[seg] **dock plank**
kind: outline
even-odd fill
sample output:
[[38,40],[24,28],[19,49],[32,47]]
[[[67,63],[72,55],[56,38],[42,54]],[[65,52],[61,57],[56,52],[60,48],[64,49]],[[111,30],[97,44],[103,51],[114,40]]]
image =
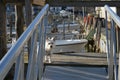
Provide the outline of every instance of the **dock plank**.
[[90,67],[97,67],[95,66],[100,67],[105,67],[106,65],[106,68],[108,64],[107,61],[107,57],[106,53],[59,53],[57,54],[53,54],[52,57],[52,63],[45,63],[45,65],[58,66],[87,66],[85,67],[90,66],[88,67],[92,66]]

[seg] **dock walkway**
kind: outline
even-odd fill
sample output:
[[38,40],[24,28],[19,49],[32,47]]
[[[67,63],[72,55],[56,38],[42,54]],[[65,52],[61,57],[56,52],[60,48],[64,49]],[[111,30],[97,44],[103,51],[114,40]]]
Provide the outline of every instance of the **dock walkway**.
[[107,67],[108,63],[107,62],[107,57],[106,53],[54,53],[52,56],[52,63],[45,63],[45,65],[58,66],[77,66],[92,67]]

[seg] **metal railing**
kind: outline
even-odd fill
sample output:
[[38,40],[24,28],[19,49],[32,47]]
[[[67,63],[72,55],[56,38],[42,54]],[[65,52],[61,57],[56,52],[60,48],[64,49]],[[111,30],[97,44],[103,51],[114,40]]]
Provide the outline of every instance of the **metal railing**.
[[[15,67],[14,80],[38,80],[39,77],[39,80],[41,80],[42,76],[43,68],[43,59],[45,42],[46,34],[47,19],[47,15],[49,6],[47,3],[45,6],[40,12],[37,16],[28,27],[24,33],[23,31],[23,33],[17,41],[15,45],[10,48],[10,49],[2,59],[1,58],[0,65],[0,80],[3,80],[6,76],[10,69],[12,68],[13,64],[15,64]],[[26,78],[24,78],[24,51],[26,44],[26,42],[27,44],[30,38],[31,41],[30,52],[29,54],[28,65]]]
[[[118,43],[117,39],[118,41],[117,37],[118,37],[116,34],[116,27],[119,27],[120,29],[120,17],[107,5],[105,5],[104,8],[105,8],[106,22],[106,33],[107,43],[107,47],[108,53],[107,54],[108,68],[108,74],[109,80],[120,80],[120,76],[118,76],[118,72],[120,75],[120,68],[119,70],[120,66],[118,69],[118,67],[120,64],[120,63],[118,64],[117,58],[116,54],[120,52],[117,51],[117,43],[118,45],[117,41]],[[107,18],[108,20],[108,13],[109,15],[111,20],[110,21],[110,25],[111,25],[109,30],[108,27],[108,23]],[[108,36],[110,36],[110,40],[108,40]],[[110,34],[108,34],[108,31],[110,31]],[[119,55],[119,59],[120,61],[120,57]]]

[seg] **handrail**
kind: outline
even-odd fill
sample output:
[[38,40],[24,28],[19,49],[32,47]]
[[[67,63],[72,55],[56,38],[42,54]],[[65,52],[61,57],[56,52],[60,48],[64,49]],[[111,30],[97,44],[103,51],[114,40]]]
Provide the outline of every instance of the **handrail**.
[[[106,32],[107,44],[108,54],[107,52],[108,64],[108,72],[109,80],[118,80],[118,76],[119,78],[118,73],[120,73],[120,71],[118,69],[118,65],[120,65],[120,64],[117,64],[117,55],[116,57],[117,49],[116,51],[117,47],[117,40],[116,36],[115,23],[120,29],[120,17],[107,5],[105,5],[104,8],[105,8],[106,18]],[[107,20],[107,16],[108,17],[107,15],[108,13],[111,19],[110,24],[111,22],[111,24],[110,28],[111,26],[110,31],[110,35],[108,35],[108,29],[107,22],[108,24]],[[110,42],[109,44],[108,36],[112,36],[110,38]],[[120,56],[119,59],[120,61]]]
[[[23,31],[23,33],[17,41],[15,45],[10,48],[10,49],[2,59],[1,58],[0,65],[0,79],[3,80],[7,74],[14,63],[17,63],[17,60],[19,63],[19,60],[20,60],[20,64],[23,59],[20,57],[24,48],[25,44],[26,43],[27,43],[29,39],[33,37],[34,38],[36,38],[34,34],[37,32],[38,32],[40,26],[41,27],[45,27],[41,24],[44,24],[44,21],[43,21],[47,13],[49,6],[47,3],[45,6],[40,12],[37,16],[28,27],[24,33]],[[39,35],[41,36],[39,37],[44,38],[41,40],[44,40],[45,36],[42,36],[45,34],[43,33]],[[31,55],[32,54],[34,53],[35,55],[34,51],[31,51]],[[39,44],[39,48],[41,47]],[[23,71],[20,71],[19,69],[18,73],[19,71],[21,72]],[[17,74],[21,75],[19,73]],[[40,28],[43,29],[45,28]],[[39,33],[41,33],[40,31]],[[34,48],[33,50],[35,50]],[[21,58],[19,59],[17,58]],[[34,42],[34,39],[33,40]],[[39,43],[40,45],[40,42]]]
[[119,27],[120,29],[120,17],[117,15],[116,14],[113,10],[112,12],[112,9],[107,5],[104,6],[106,11],[110,14],[110,16],[115,22]]

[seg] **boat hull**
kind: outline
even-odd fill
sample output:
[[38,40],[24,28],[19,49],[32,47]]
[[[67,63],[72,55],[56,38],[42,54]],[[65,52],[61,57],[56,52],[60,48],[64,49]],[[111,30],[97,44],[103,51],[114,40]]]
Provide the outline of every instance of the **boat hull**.
[[85,44],[86,45],[88,41],[85,39],[76,39],[74,40],[56,40],[55,42],[55,46],[52,50],[51,52],[53,53],[57,53],[70,52],[82,52],[84,49]]

